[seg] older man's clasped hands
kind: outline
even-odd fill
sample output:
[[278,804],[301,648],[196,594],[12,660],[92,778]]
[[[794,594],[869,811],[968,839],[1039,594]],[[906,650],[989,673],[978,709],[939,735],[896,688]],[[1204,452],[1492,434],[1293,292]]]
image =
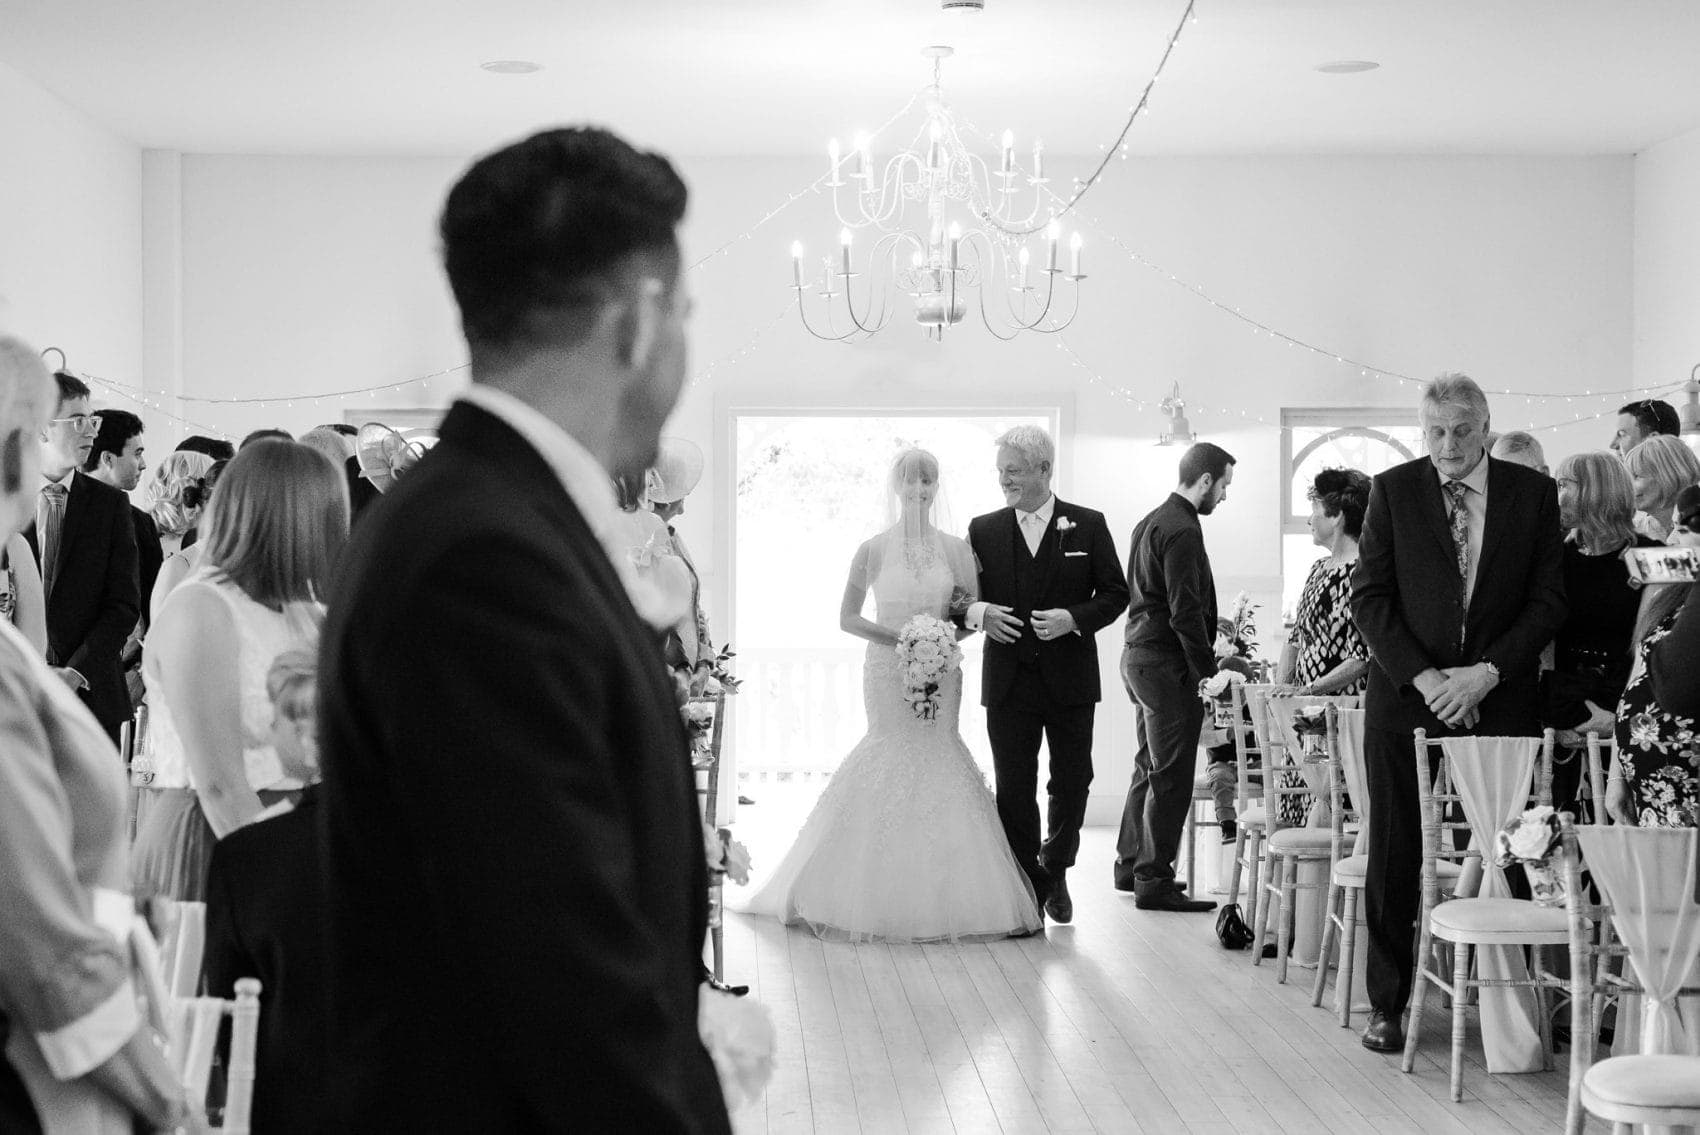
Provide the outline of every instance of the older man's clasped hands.
[[1470,729],[1477,725],[1479,704],[1499,683],[1498,673],[1487,662],[1474,665],[1442,669],[1430,668],[1417,675],[1412,682],[1423,696],[1430,711],[1449,727]]

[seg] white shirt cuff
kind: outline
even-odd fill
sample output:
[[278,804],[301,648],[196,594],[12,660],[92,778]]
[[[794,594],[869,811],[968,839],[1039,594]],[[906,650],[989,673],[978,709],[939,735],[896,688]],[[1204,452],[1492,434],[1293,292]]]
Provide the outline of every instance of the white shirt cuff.
[[964,625],[968,630],[977,632],[983,629],[984,614],[989,604],[984,601],[977,601],[969,605],[964,617]]
[[113,1056],[137,1030],[142,1022],[132,984],[127,978],[110,997],[86,1015],[52,1032],[36,1034],[36,1040],[49,1071],[62,1082],[84,1075]]

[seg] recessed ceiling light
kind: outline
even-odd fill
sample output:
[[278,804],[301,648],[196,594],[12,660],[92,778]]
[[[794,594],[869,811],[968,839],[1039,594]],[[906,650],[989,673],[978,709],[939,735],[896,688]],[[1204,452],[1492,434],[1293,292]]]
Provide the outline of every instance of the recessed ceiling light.
[[1358,60],[1341,60],[1318,64],[1314,69],[1320,73],[1331,74],[1349,74],[1360,73],[1375,70],[1381,66],[1378,62]]
[[522,75],[535,73],[543,69],[542,65],[535,62],[523,60],[495,60],[481,63],[480,67],[488,72],[505,75]]

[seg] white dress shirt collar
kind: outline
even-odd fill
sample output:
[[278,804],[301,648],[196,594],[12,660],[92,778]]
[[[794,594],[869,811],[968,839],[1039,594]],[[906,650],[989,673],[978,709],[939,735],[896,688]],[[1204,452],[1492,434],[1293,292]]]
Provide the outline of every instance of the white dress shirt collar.
[[1054,493],[1047,496],[1046,500],[1038,509],[1028,512],[1016,509],[1018,522],[1024,527],[1028,524],[1028,517],[1038,517],[1041,532],[1049,524],[1055,511],[1056,500]]
[[1462,478],[1445,477],[1442,482],[1460,481],[1470,489],[1485,496],[1487,491],[1489,457],[1485,452],[1482,457],[1471,471]]
[[459,395],[459,400],[490,413],[508,425],[536,450],[553,471],[599,541],[605,543],[605,537],[616,510],[616,502],[610,474],[576,439],[538,410],[513,395],[487,385],[474,383]]

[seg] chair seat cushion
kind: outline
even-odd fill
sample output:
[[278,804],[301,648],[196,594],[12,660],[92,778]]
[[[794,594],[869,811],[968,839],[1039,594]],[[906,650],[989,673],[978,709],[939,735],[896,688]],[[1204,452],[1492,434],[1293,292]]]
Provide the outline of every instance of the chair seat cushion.
[[1265,826],[1267,822],[1267,809],[1261,805],[1253,805],[1241,810],[1238,814],[1238,822],[1243,825]]
[[1269,840],[1269,848],[1274,853],[1292,852],[1330,852],[1332,845],[1332,832],[1326,828],[1285,828],[1274,833]]
[[[1368,855],[1350,855],[1340,860],[1333,871],[1333,881],[1337,886],[1364,887],[1367,877]],[[1461,873],[1461,867],[1455,862],[1442,860],[1437,863],[1438,873],[1442,879],[1456,879]]]
[[[1606,1059],[1588,1068],[1582,1083],[1582,1099],[1590,1107],[1641,1107],[1700,1111],[1700,1056],[1666,1055],[1634,1055]],[[1672,1123],[1693,1124],[1691,1119],[1673,1119]],[[1603,1118],[1616,1118],[1608,1113]]]
[[1472,944],[1564,944],[1568,942],[1568,923],[1565,909],[1538,906],[1531,901],[1509,898],[1452,899],[1436,905],[1430,917],[1435,936],[1448,941]]

